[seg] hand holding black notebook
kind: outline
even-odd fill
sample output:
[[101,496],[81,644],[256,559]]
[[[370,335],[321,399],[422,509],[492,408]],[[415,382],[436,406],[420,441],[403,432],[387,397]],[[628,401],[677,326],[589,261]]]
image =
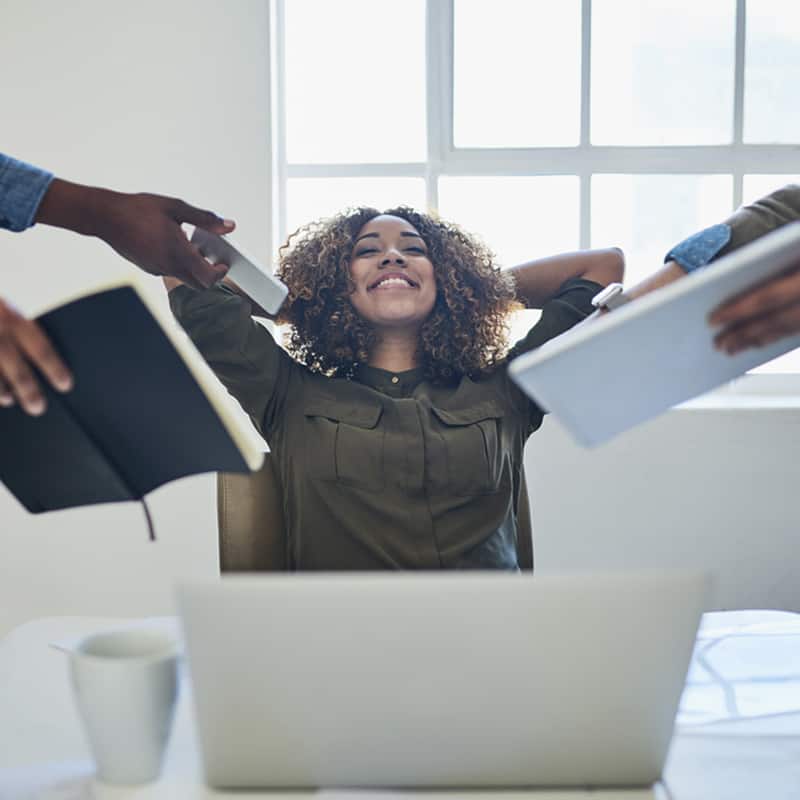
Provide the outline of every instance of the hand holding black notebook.
[[27,509],[34,513],[99,503],[142,500],[148,492],[176,478],[211,471],[247,472],[258,469],[263,459],[263,447],[254,430],[232,413],[228,396],[199,353],[173,319],[137,288],[138,280],[122,280],[45,313],[37,319],[74,375],[74,390],[65,394],[54,391],[44,380],[40,381],[47,400],[47,411],[40,417],[29,416],[18,407],[0,408],[0,479]]

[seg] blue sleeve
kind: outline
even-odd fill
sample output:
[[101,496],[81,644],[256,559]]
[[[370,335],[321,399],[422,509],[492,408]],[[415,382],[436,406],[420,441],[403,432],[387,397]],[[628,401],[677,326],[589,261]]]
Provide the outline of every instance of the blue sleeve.
[[32,226],[40,203],[53,178],[51,173],[0,153],[0,227],[16,232],[22,231]]
[[689,237],[671,249],[665,258],[665,262],[671,260],[676,262],[689,273],[704,266],[711,262],[714,258],[729,242],[731,238],[731,229],[728,224],[722,223],[705,229]]

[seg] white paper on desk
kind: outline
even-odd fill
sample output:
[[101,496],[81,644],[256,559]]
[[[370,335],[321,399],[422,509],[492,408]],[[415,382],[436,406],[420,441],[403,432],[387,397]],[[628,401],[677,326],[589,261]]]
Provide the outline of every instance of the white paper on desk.
[[676,722],[682,732],[695,731],[701,733],[719,730],[719,734],[749,736],[758,724],[774,732],[788,725],[795,735],[800,729],[800,614],[781,611],[738,611],[706,613],[702,620]]
[[584,325],[577,326],[537,350],[514,359],[509,369],[511,376],[530,397],[547,410],[584,446],[593,447],[683,402],[730,381],[749,370],[800,345],[800,334],[762,348],[748,350],[732,357],[713,348],[714,332],[707,322],[708,314],[724,301],[797,263],[800,258],[800,223],[792,223],[728,255],[712,265]]

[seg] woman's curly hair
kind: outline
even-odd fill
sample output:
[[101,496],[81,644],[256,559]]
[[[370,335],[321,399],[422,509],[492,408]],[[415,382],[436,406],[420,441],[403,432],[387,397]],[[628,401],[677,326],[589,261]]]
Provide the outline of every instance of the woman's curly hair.
[[313,371],[336,377],[352,377],[359,364],[366,364],[377,334],[358,314],[349,299],[355,288],[348,271],[355,239],[362,227],[374,217],[384,214],[402,218],[414,226],[427,245],[437,285],[436,304],[420,330],[418,358],[428,380],[437,383],[449,383],[463,376],[477,377],[490,371],[506,353],[507,313],[514,304],[515,295],[512,277],[496,268],[491,250],[457,226],[404,206],[381,212],[370,207],[358,207],[299,228],[281,248],[278,274],[290,291],[280,319],[292,325],[286,346],[295,358]]

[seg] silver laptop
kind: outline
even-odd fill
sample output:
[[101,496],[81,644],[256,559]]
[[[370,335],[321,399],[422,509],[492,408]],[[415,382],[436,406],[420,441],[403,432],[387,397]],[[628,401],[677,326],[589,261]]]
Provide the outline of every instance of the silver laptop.
[[649,787],[660,778],[705,596],[706,578],[700,573],[658,572],[535,577],[504,574],[354,574],[239,576],[181,586],[179,596],[206,779],[212,787]]

